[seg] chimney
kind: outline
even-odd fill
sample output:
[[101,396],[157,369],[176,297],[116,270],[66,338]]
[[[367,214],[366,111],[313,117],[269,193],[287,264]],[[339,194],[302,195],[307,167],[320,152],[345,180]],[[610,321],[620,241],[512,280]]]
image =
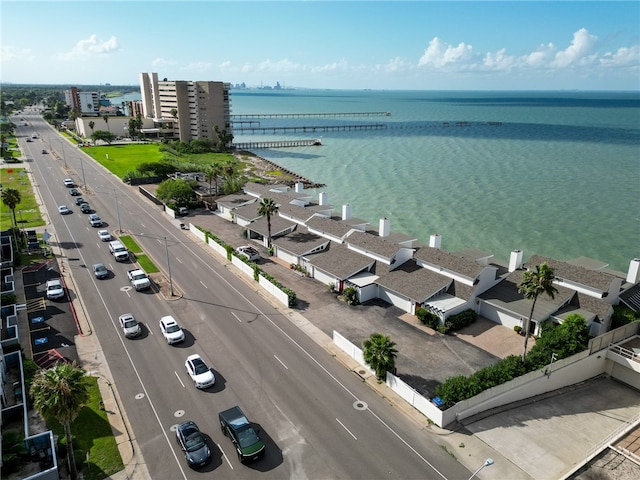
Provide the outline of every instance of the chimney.
[[342,220],[347,220],[351,218],[352,216],[352,208],[350,204],[346,204],[342,206]]
[[432,234],[430,237],[429,246],[436,249],[440,249],[441,247],[441,235],[439,234]]
[[304,184],[301,182],[296,182],[295,185],[295,192],[298,193],[302,193],[304,189]]
[[628,273],[626,279],[627,282],[634,284],[640,282],[640,258],[634,258],[630,263]]
[[522,268],[523,263],[522,258],[523,260],[523,252],[520,250],[513,250],[511,253],[509,262],[508,271],[511,272]]
[[381,219],[380,218],[379,227],[379,236],[382,237],[388,237],[390,232],[390,220],[385,217]]
[[328,201],[327,203],[328,198],[328,194],[325,192],[321,192],[319,195],[319,205],[323,206],[328,205]]

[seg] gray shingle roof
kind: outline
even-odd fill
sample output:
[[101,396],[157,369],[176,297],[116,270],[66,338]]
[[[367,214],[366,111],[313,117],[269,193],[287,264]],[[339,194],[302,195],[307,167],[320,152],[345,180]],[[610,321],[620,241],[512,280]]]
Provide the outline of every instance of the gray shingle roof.
[[387,237],[381,237],[375,234],[357,231],[354,231],[346,237],[345,242],[350,245],[357,247],[365,251],[373,253],[385,258],[392,258],[398,251],[401,247],[392,241],[388,240]]
[[346,245],[334,242],[330,242],[328,250],[311,255],[305,257],[311,265],[339,279],[344,280],[362,271],[367,270],[376,262],[372,259],[349,249]]
[[554,269],[554,276],[568,280],[572,282],[591,287],[602,292],[608,291],[615,277],[607,273],[592,270],[579,266],[570,264],[566,262],[556,260],[538,255],[533,255],[526,263],[527,269],[535,270],[535,267],[545,262]]
[[353,229],[352,225],[334,218],[323,217],[315,215],[308,220],[306,224],[308,228],[315,230],[322,233],[325,233],[334,237],[342,239],[347,233]]
[[217,199],[216,203],[230,209],[234,209],[247,204],[257,202],[257,198],[251,195],[245,194],[232,194],[230,195],[224,196]]
[[274,241],[274,244],[278,247],[298,256],[307,254],[313,250],[327,244],[331,241],[329,239],[311,233],[302,227],[293,232],[286,235]]
[[233,210],[234,215],[248,222],[252,222],[260,217],[259,213],[258,215],[259,202],[254,202],[239,207]]
[[[274,238],[294,229],[298,225],[276,215],[271,217],[271,237]],[[261,235],[266,238],[268,235],[268,224],[266,216],[263,216],[258,219],[247,226],[247,228]]]
[[414,258],[429,264],[435,267],[441,267],[452,272],[461,274],[471,279],[477,278],[484,268],[484,266],[466,257],[447,252],[442,250],[430,247],[423,247],[415,251]]
[[409,260],[397,268],[391,271],[383,273],[377,273],[381,275],[376,283],[386,288],[402,295],[417,302],[423,302],[437,293],[451,285],[453,279],[421,267],[416,264],[414,260]]

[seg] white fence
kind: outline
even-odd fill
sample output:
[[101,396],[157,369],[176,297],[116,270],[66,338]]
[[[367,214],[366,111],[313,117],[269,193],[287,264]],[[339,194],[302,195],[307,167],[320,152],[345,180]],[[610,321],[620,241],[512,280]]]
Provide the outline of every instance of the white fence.
[[[227,252],[226,248],[216,242],[210,237],[190,223],[188,226],[191,233],[204,242],[217,254],[227,260]],[[288,295],[275,285],[260,274],[258,282],[260,286],[275,298],[283,305],[288,307],[289,301]],[[234,255],[231,255],[231,263],[240,270],[242,274],[253,280],[254,278],[254,272],[253,267],[249,265]]]

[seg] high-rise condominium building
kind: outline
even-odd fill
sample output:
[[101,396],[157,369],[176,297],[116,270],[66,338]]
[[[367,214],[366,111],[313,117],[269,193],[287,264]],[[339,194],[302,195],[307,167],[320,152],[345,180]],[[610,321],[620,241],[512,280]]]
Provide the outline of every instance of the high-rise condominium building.
[[208,139],[218,141],[215,128],[231,133],[231,113],[229,92],[231,87],[229,83],[209,81],[170,81],[166,79],[159,81],[156,73],[141,73],[140,77],[143,117],[153,119],[155,125],[164,136],[178,139],[185,142],[195,139]]

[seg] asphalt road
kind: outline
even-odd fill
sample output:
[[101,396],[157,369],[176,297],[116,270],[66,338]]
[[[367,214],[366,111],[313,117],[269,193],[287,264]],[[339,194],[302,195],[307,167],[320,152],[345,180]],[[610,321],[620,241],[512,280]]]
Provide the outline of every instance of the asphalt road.
[[[27,135],[36,130],[40,139],[24,144],[39,191],[54,224],[55,235],[51,240],[63,250],[62,262],[71,273],[76,295],[80,295],[106,356],[135,437],[153,479],[198,478],[202,473],[190,471],[175,441],[173,429],[177,423],[191,418],[209,435],[214,459],[203,471],[214,473],[217,478],[404,478],[453,479],[468,478],[470,473],[417,427],[305,335],[224,266],[203,255],[186,234],[169,225],[160,210],[138,196],[76,148],[62,139],[39,118],[29,117],[30,127],[21,129]],[[83,195],[114,233],[119,227],[131,234],[166,274],[169,270],[176,290],[183,296],[169,302],[156,292],[134,292],[125,277],[131,263],[116,263],[86,218],[73,203],[62,181],[69,176],[83,187]],[[259,428],[267,446],[265,459],[246,466],[239,464],[230,441],[221,434],[216,413],[238,404]],[[184,360],[191,353],[199,353],[215,371],[217,384],[204,392],[194,388],[184,370]],[[167,346],[158,329],[159,317],[172,314],[187,331],[186,342],[176,346]],[[126,340],[117,325],[118,315],[130,311],[146,326],[140,339]],[[103,262],[113,274],[107,280],[95,280],[89,267],[96,262]],[[56,207],[66,203],[74,213],[60,217]],[[40,153],[43,148],[60,154]]]

